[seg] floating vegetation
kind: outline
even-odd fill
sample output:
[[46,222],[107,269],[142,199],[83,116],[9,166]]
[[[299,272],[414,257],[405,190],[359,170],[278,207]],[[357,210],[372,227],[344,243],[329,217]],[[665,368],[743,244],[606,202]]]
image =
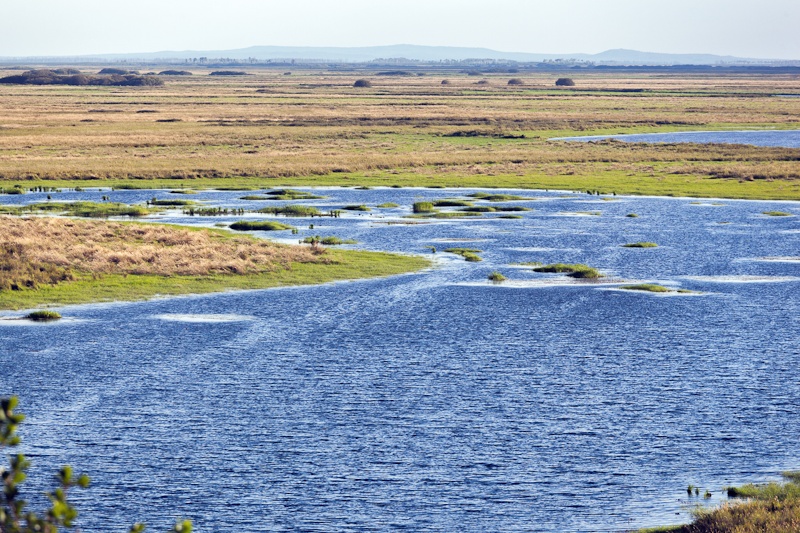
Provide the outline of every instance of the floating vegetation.
[[292,226],[272,221],[239,221],[230,225],[231,229],[239,231],[279,231],[296,229]]
[[658,244],[657,244],[653,242],[638,242],[634,243],[630,243],[622,245],[620,246],[627,248],[653,248],[658,247]]
[[523,200],[531,200],[534,198],[529,198],[516,195],[508,194],[491,194],[483,192],[478,192],[467,195],[468,196],[476,199],[494,202],[516,201]]
[[512,263],[512,265],[519,266],[540,266],[544,264],[542,262],[534,261],[530,261],[528,262],[522,262]]
[[765,215],[773,217],[788,217],[793,216],[791,213],[779,211],[766,211],[761,213]]
[[508,279],[501,273],[497,271],[493,271],[488,275],[488,279],[493,282],[502,282]]
[[253,201],[258,201],[273,200],[274,198],[269,196],[259,195],[247,195],[239,198],[240,200]]
[[626,215],[625,216],[625,217],[630,218],[638,218],[639,216],[638,214],[634,213],[630,213]]
[[300,243],[315,245],[319,245],[319,244],[331,246],[336,245],[353,244],[357,244],[357,241],[350,239],[344,240],[334,236],[321,237],[319,236],[314,236],[312,237],[307,237],[301,240]]
[[58,312],[45,310],[41,310],[32,312],[25,316],[25,318],[34,321],[53,321],[61,319],[62,317]]
[[184,209],[182,213],[191,216],[215,216],[238,215],[242,215],[247,211],[242,208],[203,207],[191,207],[188,209]]
[[432,213],[436,211],[433,202],[415,202],[412,207],[413,213]]
[[326,197],[313,194],[309,192],[290,189],[275,189],[265,193],[269,200],[302,200],[323,199]]
[[686,289],[672,289],[656,284],[642,283],[644,284],[625,285],[618,287],[623,290],[657,293],[670,293],[691,294],[696,292]]
[[178,194],[191,195],[198,194],[197,191],[190,189],[177,189],[173,190],[169,190],[170,194]]
[[406,216],[409,218],[425,218],[446,219],[459,218],[474,217],[478,217],[482,216],[482,212],[466,211],[456,211],[452,212],[435,212],[427,214],[415,214]]
[[356,211],[367,212],[371,211],[371,209],[365,205],[361,204],[363,205],[350,205],[343,207],[344,210],[351,211]]
[[305,217],[324,216],[317,208],[309,206],[293,205],[285,205],[287,206],[273,207],[266,207],[258,210],[257,212],[260,213],[278,215],[283,215],[289,217]]
[[495,218],[506,219],[520,219],[524,218],[520,215],[502,215],[498,217]]
[[399,205],[395,203],[391,202],[387,202],[378,205],[375,207],[384,209],[385,208],[395,208],[399,207]]
[[482,261],[482,258],[476,254],[483,252],[479,249],[463,248],[448,248],[443,251],[451,253],[462,256],[466,261],[471,262],[477,262]]
[[465,200],[446,199],[433,202],[434,207],[468,207],[473,205],[472,201]]
[[146,202],[148,205],[168,207],[181,207],[188,206],[196,204],[196,202],[189,200],[170,199],[160,200],[154,197]]
[[458,210],[464,212],[481,213],[485,213],[496,212],[497,210],[496,208],[488,206],[474,206]]
[[581,279],[595,279],[603,277],[598,270],[587,265],[583,264],[573,264],[555,263],[536,267],[532,270],[536,272],[545,273],[565,273],[571,277]]

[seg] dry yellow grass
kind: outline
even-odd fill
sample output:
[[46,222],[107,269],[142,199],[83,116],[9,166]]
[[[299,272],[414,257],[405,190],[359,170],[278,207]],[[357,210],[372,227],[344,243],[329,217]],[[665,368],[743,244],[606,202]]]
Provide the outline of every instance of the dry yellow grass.
[[[507,173],[523,175],[570,175],[617,171],[646,176],[654,172],[742,179],[792,179],[800,177],[800,150],[730,147],[591,145],[546,142],[554,134],[717,128],[800,127],[800,98],[773,98],[773,93],[800,93],[800,80],[789,75],[585,74],[577,78],[577,90],[554,90],[555,74],[521,75],[527,85],[507,87],[508,76],[487,75],[488,85],[477,85],[478,77],[447,73],[450,84],[443,86],[439,75],[388,78],[359,73],[303,72],[287,77],[278,72],[256,70],[253,76],[223,79],[199,75],[172,80],[162,88],[0,86],[0,179],[212,178],[221,177],[283,178],[330,174],[398,171],[462,175]],[[366,76],[374,82],[371,89],[353,89],[352,82]],[[478,137],[447,137],[454,132],[474,132]],[[502,139],[506,133],[525,133],[525,139]]]
[[176,275],[249,274],[290,268],[291,264],[325,261],[324,249],[282,245],[241,236],[230,236],[207,230],[191,230],[159,225],[132,224],[52,218],[26,218],[0,217],[0,290],[34,288],[42,284],[53,284],[73,279],[76,274]]

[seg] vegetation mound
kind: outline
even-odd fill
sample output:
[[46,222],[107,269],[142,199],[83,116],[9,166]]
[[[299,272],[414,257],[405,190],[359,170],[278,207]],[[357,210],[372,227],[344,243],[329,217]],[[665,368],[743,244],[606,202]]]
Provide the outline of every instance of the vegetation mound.
[[51,321],[58,320],[62,318],[60,314],[54,311],[41,310],[32,312],[26,315],[25,318],[34,321]]
[[146,216],[154,211],[143,206],[130,205],[119,203],[106,202],[100,203],[88,201],[79,201],[75,202],[51,202],[37,203],[24,206],[6,206],[0,207],[0,214],[10,214],[19,215],[29,213],[56,213],[71,216],[91,218],[102,218],[123,216],[136,217]]
[[143,76],[135,74],[86,75],[81,73],[68,75],[59,74],[54,70],[41,69],[28,71],[22,74],[0,78],[0,83],[5,84],[37,85],[104,86],[160,86],[164,84],[163,80],[153,76]]
[[497,271],[493,271],[488,275],[488,279],[491,281],[496,282],[501,282],[507,280],[507,278],[501,273]]
[[525,200],[531,199],[521,196],[509,194],[493,194],[482,192],[478,192],[467,195],[476,199],[494,202],[516,201]]
[[265,195],[249,195],[239,198],[243,200],[264,200],[287,201],[319,199],[326,198],[323,196],[319,196],[308,192],[289,189],[277,189],[266,192]]
[[369,80],[365,79],[360,79],[355,81],[353,86],[357,88],[368,88],[372,87],[372,84]]
[[296,229],[292,226],[274,221],[238,221],[230,225],[231,229],[239,231],[278,231]]
[[132,71],[125,69],[108,67],[100,70],[97,74],[104,75],[120,75],[135,74],[139,73],[136,71]]
[[653,242],[637,242],[635,243],[630,243],[622,245],[620,246],[627,248],[653,248],[658,247],[658,244]]
[[462,256],[466,261],[471,262],[478,262],[482,261],[482,258],[476,254],[483,252],[479,249],[463,248],[448,248],[443,251],[451,253]]
[[295,205],[285,205],[287,206],[275,207],[268,207],[257,210],[260,213],[279,215],[283,215],[289,217],[308,217],[321,216],[322,214],[317,208],[309,206]]
[[637,284],[633,285],[625,285],[620,287],[622,290],[639,291],[659,293],[667,293],[672,291],[668,288],[657,284]]
[[413,213],[432,213],[436,211],[433,202],[415,202],[412,207]]
[[367,206],[362,204],[363,205],[348,205],[343,207],[342,209],[349,211],[358,211],[367,212],[372,210]]
[[308,244],[316,245],[320,244],[330,246],[336,245],[353,244],[357,244],[357,241],[350,239],[344,240],[340,238],[333,236],[322,237],[318,236],[314,236],[312,237],[306,237],[300,242]]
[[598,270],[587,265],[583,264],[572,264],[556,263],[535,267],[532,271],[543,273],[567,273],[568,276],[581,279],[595,279],[603,277]]
[[166,71],[159,72],[158,75],[175,76],[189,76],[193,75],[193,73],[189,71],[179,70],[164,70]]
[[508,85],[511,86],[519,86],[524,85],[524,81],[521,79],[517,78],[513,78],[508,81]]
[[560,78],[556,80],[555,85],[559,87],[570,87],[575,86],[575,82],[570,78]]
[[761,214],[763,214],[767,216],[778,217],[785,217],[794,216],[790,213],[781,211],[766,211]]
[[384,71],[376,73],[376,75],[381,76],[411,76],[415,75],[412,72],[400,70],[394,70],[392,71]]

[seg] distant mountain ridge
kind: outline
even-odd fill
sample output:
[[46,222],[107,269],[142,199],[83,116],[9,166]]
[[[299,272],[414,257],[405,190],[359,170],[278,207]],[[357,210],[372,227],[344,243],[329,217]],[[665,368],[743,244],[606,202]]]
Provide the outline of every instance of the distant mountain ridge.
[[[59,59],[150,61],[165,60],[176,61],[196,58],[268,61],[293,60],[356,63],[394,59],[403,59],[422,62],[481,60],[529,62],[560,61],[581,61],[609,65],[705,65],[728,64],[766,64],[785,61],[746,58],[708,54],[677,54],[646,52],[622,49],[609,50],[598,54],[546,54],[515,52],[506,52],[483,48],[411,45],[398,45],[361,47],[315,47],[259,46],[229,50],[197,50],[115,54],[93,54]],[[32,58],[12,58],[18,60]]]

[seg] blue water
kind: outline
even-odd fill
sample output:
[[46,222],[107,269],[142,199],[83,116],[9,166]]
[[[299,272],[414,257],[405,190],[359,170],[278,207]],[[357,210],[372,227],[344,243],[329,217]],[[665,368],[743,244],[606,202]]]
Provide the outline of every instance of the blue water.
[[661,133],[609,135],[570,137],[555,138],[550,140],[558,140],[587,142],[613,139],[627,142],[648,143],[704,143],[741,144],[768,147],[800,148],[800,130],[771,130],[769,131],[701,131]]
[[[68,463],[92,476],[92,489],[75,494],[83,532],[120,531],[135,520],[146,520],[156,532],[179,516],[191,518],[200,532],[257,531],[613,531],[689,520],[686,484],[710,489],[719,503],[723,485],[774,479],[779,471],[799,468],[800,352],[800,217],[766,217],[763,210],[800,211],[795,203],[612,197],[609,202],[584,194],[512,190],[535,200],[490,205],[524,205],[535,209],[517,220],[486,218],[402,225],[413,201],[460,196],[469,192],[428,189],[326,190],[328,199],[303,203],[328,208],[393,201],[404,207],[333,219],[290,219],[301,235],[279,234],[286,241],[318,234],[359,240],[358,248],[429,254],[437,264],[424,272],[378,280],[62,308],[63,321],[47,325],[0,319],[0,394],[16,393],[28,418],[23,427],[24,449],[35,462],[28,492],[38,503],[57,466]],[[606,272],[608,283],[583,283],[512,264],[526,261],[587,263]],[[56,192],[55,199],[144,201],[152,191]],[[701,293],[663,296],[615,289],[623,281],[652,281]],[[206,192],[194,197],[211,205],[257,207],[268,203],[237,200],[244,192]],[[156,220],[209,225],[241,217],[190,218],[172,210]],[[450,245],[483,249],[480,264],[441,251]],[[645,240],[659,243],[656,249],[625,249],[620,244]],[[501,270],[511,281],[496,286],[485,279],[490,271]],[[44,195],[3,196],[3,203],[39,201]],[[601,216],[578,216],[581,211],[601,211]]]

